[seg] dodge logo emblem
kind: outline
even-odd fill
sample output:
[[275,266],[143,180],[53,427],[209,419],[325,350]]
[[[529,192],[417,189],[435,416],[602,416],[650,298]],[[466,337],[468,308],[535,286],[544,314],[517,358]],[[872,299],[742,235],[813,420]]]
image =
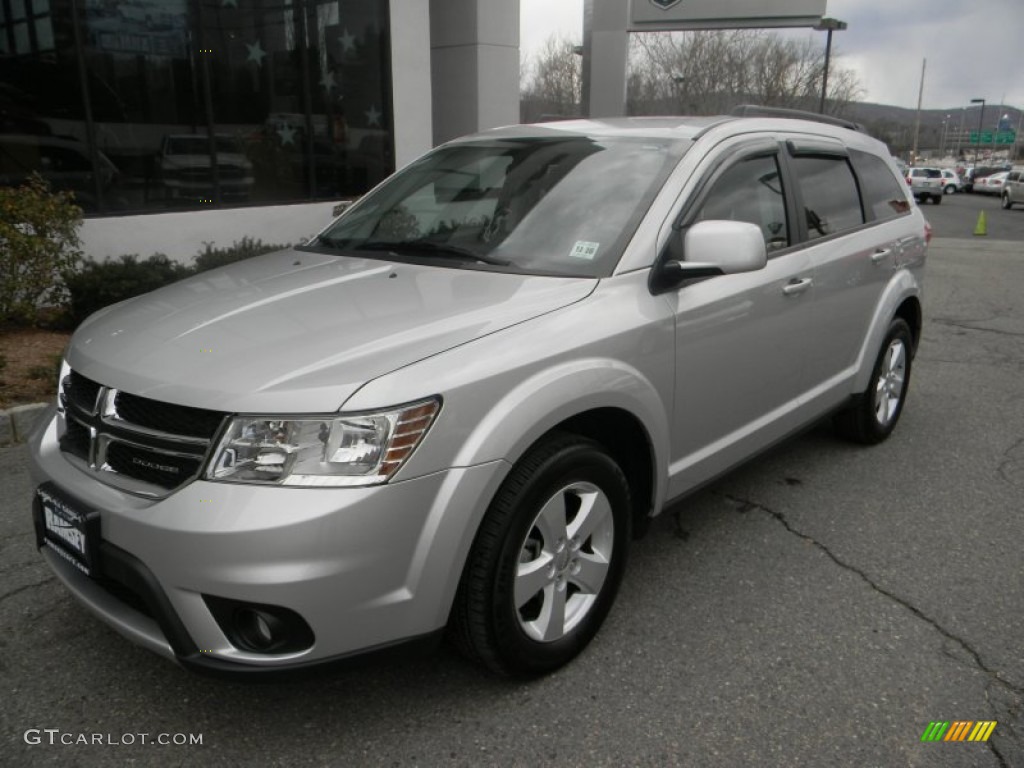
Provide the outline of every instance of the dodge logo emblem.
[[651,4],[662,10],[666,10],[678,4],[682,0],[650,0]]

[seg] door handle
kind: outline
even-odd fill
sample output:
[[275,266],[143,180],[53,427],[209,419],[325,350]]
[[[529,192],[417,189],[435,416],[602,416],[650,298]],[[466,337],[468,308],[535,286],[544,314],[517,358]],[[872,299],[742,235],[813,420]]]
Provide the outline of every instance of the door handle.
[[883,261],[884,259],[892,254],[892,248],[877,249],[870,257],[872,262],[873,263],[877,264]]
[[794,278],[785,285],[782,290],[785,295],[795,295],[803,292],[810,288],[813,282],[812,278]]

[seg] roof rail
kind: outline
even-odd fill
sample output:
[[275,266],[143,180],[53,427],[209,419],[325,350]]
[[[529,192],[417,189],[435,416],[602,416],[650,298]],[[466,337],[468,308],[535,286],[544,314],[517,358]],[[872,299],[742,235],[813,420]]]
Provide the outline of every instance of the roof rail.
[[775,117],[808,120],[842,127],[863,133],[867,133],[863,124],[832,116],[800,110],[747,104],[736,106],[729,115],[737,117]]

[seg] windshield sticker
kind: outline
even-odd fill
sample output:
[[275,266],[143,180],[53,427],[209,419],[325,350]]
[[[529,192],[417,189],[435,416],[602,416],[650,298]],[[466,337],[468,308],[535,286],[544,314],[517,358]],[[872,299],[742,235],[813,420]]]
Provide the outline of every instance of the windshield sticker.
[[599,243],[583,241],[576,241],[570,254],[570,257],[590,261],[594,260],[599,247]]

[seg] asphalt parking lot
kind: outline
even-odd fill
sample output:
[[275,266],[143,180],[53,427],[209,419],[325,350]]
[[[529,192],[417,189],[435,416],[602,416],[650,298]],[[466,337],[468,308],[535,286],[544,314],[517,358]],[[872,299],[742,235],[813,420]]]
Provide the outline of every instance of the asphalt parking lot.
[[[1024,766],[1024,216],[1024,211],[999,212],[998,201],[959,195],[925,211],[936,230],[927,273],[926,325],[906,411],[891,441],[869,450],[844,444],[823,424],[752,462],[662,515],[635,548],[621,595],[597,641],[567,669],[527,684],[490,678],[445,649],[426,658],[370,663],[304,680],[247,686],[194,676],[128,643],[77,606],[45,568],[33,545],[24,446],[0,448],[0,699],[0,763],[14,765],[362,765]],[[936,720],[998,721],[988,743],[920,742],[926,726]],[[196,737],[202,744],[142,744],[139,734]],[[985,209],[990,226],[988,237],[969,239],[979,210]],[[992,219],[1003,218],[998,238]]]

